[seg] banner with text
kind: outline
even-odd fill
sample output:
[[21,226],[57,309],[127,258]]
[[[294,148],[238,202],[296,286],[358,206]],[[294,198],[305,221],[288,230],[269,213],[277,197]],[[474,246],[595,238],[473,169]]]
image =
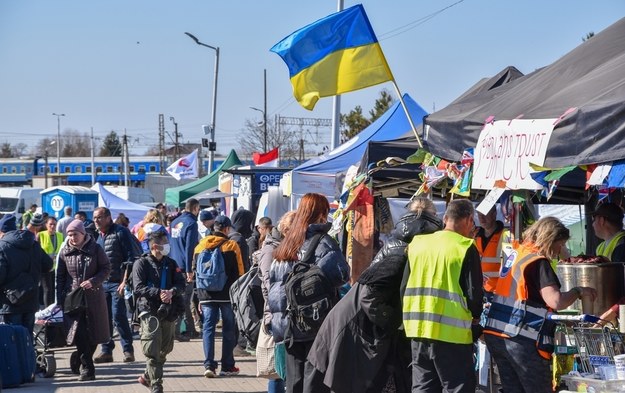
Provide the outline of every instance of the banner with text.
[[493,188],[496,181],[505,181],[507,189],[521,189],[536,190],[543,187],[533,180],[530,174],[536,172],[530,167],[530,163],[542,166],[544,162],[547,148],[554,126],[555,119],[517,119],[512,121],[502,120],[486,124],[479,137],[475,152],[474,172],[472,184],[472,188],[477,189],[489,190]]

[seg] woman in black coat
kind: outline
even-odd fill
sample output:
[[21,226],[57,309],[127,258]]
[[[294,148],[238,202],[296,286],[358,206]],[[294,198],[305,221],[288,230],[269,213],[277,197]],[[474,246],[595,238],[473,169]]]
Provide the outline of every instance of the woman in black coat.
[[442,230],[443,223],[437,216],[433,203],[425,198],[417,198],[408,206],[409,212],[402,217],[397,224],[391,238],[378,253],[372,262],[351,289],[329,313],[320,330],[309,353],[306,370],[316,370],[305,375],[305,392],[379,392],[386,391],[409,392],[411,388],[411,354],[410,343],[400,328],[402,324],[401,285],[407,259],[406,248],[414,236]]

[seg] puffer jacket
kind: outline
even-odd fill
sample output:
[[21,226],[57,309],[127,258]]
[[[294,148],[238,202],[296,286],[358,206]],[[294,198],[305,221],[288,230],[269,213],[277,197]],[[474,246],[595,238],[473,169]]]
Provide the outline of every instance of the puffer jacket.
[[[41,248],[39,244],[35,241],[35,237],[32,232],[24,230],[7,231],[0,241],[0,288],[3,288],[5,284],[13,281],[21,272],[29,272],[31,264],[34,264],[32,271],[33,282],[37,283],[40,281],[41,273],[51,271],[53,264],[52,260]],[[35,294],[31,299],[23,304],[17,305],[11,304],[6,297],[3,290],[0,290],[0,314],[15,314],[36,312],[39,308],[39,290],[36,285]]]
[[[273,260],[270,271],[269,278],[270,283],[268,297],[269,309],[272,315],[271,328],[275,343],[284,342],[287,326],[287,317],[286,310],[287,304],[284,282],[295,261],[281,261]],[[334,287],[338,289],[350,279],[350,269],[336,241],[328,236],[322,236],[314,254],[315,265],[319,267]],[[306,239],[298,252],[298,258],[302,258],[306,252],[314,235],[318,233],[327,233],[331,227],[331,223],[324,224],[310,224],[307,230]],[[293,341],[303,341],[299,337],[293,337]]]
[[105,281],[116,283],[122,282],[122,266],[124,262],[132,261],[139,256],[134,253],[133,248],[130,242],[134,241],[131,237],[133,236],[128,229],[118,224],[112,223],[105,234],[98,237],[97,242],[103,249],[106,254],[111,265],[111,270],[109,278]]
[[152,315],[157,315],[157,311],[162,303],[160,299],[161,283],[161,278],[163,270],[163,266],[167,266],[167,275],[165,281],[165,289],[174,289],[174,297],[166,320],[173,321],[184,308],[182,296],[185,286],[185,279],[182,275],[181,270],[173,259],[165,256],[159,261],[151,254],[146,253],[134,263],[133,270],[133,276],[134,294],[137,300],[136,306],[138,316],[146,312]]
[[230,296],[229,291],[231,286],[240,276],[244,274],[243,263],[240,250],[237,243],[233,240],[229,240],[225,234],[219,231],[215,231],[215,233],[204,238],[200,242],[196,247],[194,251],[193,266],[195,272],[198,255],[206,249],[212,249],[219,245],[224,259],[224,266],[227,278],[224,288],[220,291],[209,291],[199,288],[195,288],[195,296],[200,303],[217,302],[230,302]]
[[371,265],[378,263],[393,255],[399,254],[404,255],[407,244],[411,242],[412,239],[415,235],[432,233],[443,228],[443,223],[441,219],[436,216],[423,212],[419,215],[411,212],[403,215],[397,223],[394,229],[391,233],[391,237],[373,259]]

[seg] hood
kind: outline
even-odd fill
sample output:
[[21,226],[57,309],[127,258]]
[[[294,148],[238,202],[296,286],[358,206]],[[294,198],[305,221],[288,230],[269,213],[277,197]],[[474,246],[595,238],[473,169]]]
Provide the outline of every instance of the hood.
[[283,237],[276,227],[273,227],[271,231],[266,235],[263,245],[268,244],[272,244],[276,246],[280,243]]
[[233,229],[240,233],[245,239],[249,238],[252,234],[252,230],[255,217],[254,213],[248,210],[244,209],[238,209],[233,213],[231,217],[232,225]]
[[231,240],[222,233],[217,231],[212,235],[210,235],[206,237],[202,240],[204,247],[210,249],[215,247],[226,241]]
[[307,229],[307,234],[306,238],[307,238],[311,237],[317,233],[326,233],[330,230],[332,226],[332,222],[328,222],[324,223],[320,223],[310,224],[309,225]]
[[16,230],[5,233],[0,242],[12,247],[16,247],[22,249],[28,249],[32,248],[35,242],[35,237],[33,233],[29,231],[25,230]]
[[401,217],[391,234],[395,238],[403,241],[409,243],[416,234],[426,234],[435,232],[443,228],[443,223],[441,219],[424,211],[420,215],[410,212]]

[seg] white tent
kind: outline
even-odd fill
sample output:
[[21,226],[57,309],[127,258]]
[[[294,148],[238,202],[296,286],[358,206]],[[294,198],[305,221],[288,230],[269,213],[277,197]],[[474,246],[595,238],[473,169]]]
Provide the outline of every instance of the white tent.
[[141,221],[150,207],[128,201],[117,196],[104,188],[100,183],[96,183],[90,188],[99,193],[99,200],[98,205],[101,207],[106,207],[111,211],[111,215],[114,221],[119,213],[122,213],[128,217],[130,221],[130,228]]

